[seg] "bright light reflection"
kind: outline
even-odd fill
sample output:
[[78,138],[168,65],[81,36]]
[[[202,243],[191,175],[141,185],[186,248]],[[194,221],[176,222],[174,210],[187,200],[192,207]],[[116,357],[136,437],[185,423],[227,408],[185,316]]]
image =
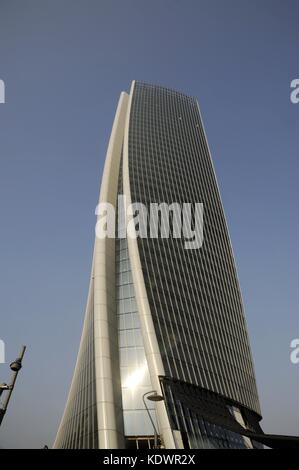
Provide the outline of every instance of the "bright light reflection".
[[145,364],[139,367],[130,374],[126,379],[124,383],[124,387],[126,387],[132,390],[133,390],[141,384],[145,376],[147,369],[147,365],[145,362]]

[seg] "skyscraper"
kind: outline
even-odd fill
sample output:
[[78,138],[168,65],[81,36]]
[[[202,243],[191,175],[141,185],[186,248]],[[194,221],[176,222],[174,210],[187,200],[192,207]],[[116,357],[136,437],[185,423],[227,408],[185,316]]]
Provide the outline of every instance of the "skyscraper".
[[[100,193],[100,203],[108,203],[117,209],[115,220],[117,237],[95,238],[90,284],[82,336],[73,378],[66,406],[54,444],[55,448],[141,448],[153,446],[155,428],[159,436],[159,445],[169,448],[234,447],[252,447],[252,442],[245,434],[244,429],[259,432],[260,409],[241,294],[229,235],[216,178],[198,105],[196,99],[167,88],[134,81],[129,94],[121,93],[108,147]],[[125,205],[141,203],[149,210],[152,203],[163,204],[203,203],[203,244],[198,248],[187,250],[183,239],[178,237],[126,237],[119,224],[123,201]],[[160,400],[147,402],[147,396]],[[175,225],[175,218],[170,210],[170,218]],[[192,213],[189,222],[196,222]]]

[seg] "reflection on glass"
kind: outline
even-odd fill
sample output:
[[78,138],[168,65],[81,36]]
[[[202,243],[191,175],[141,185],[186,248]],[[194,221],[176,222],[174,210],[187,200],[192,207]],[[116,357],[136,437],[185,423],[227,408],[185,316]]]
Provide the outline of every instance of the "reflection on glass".
[[[142,334],[140,326],[130,267],[127,243],[126,239],[116,240],[116,267],[117,299],[119,346],[121,377],[122,399],[125,433],[126,436],[153,436],[154,432],[153,428],[143,404],[142,397],[144,393],[152,390],[151,382],[143,344]],[[155,406],[153,402],[147,402],[154,422],[156,423]]]
[[142,383],[143,379],[145,376],[148,369],[147,364],[148,363],[144,363],[141,367],[139,367],[127,376],[124,382],[123,387],[126,387],[133,390]]

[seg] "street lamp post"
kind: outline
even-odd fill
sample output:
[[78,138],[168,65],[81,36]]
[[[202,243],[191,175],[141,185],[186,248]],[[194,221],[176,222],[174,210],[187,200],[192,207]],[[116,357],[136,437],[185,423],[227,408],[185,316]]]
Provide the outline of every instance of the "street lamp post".
[[0,397],[4,391],[8,392],[4,401],[3,404],[2,408],[0,408],[0,426],[1,426],[4,416],[7,410],[10,399],[16,382],[17,377],[19,372],[22,367],[22,362],[26,348],[26,346],[22,346],[21,352],[19,357],[14,361],[10,364],[10,367],[13,372],[11,380],[11,382],[9,385],[5,384],[6,383],[0,385]]
[[158,433],[155,425],[147,405],[146,402],[145,398],[146,398],[151,401],[156,402],[165,400],[164,399],[164,397],[160,395],[154,390],[155,391],[150,391],[145,393],[142,398],[143,398],[143,402],[144,404],[150,420],[154,430],[154,448],[157,449],[158,447]]

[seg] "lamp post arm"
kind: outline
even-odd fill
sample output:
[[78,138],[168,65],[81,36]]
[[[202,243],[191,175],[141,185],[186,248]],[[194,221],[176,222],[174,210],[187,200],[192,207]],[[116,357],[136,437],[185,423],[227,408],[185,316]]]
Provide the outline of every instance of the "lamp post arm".
[[149,410],[147,405],[146,402],[145,397],[150,394],[153,393],[157,393],[154,391],[150,391],[143,394],[143,402],[144,404],[149,417],[154,430],[155,434],[158,435],[158,433],[155,425]]

